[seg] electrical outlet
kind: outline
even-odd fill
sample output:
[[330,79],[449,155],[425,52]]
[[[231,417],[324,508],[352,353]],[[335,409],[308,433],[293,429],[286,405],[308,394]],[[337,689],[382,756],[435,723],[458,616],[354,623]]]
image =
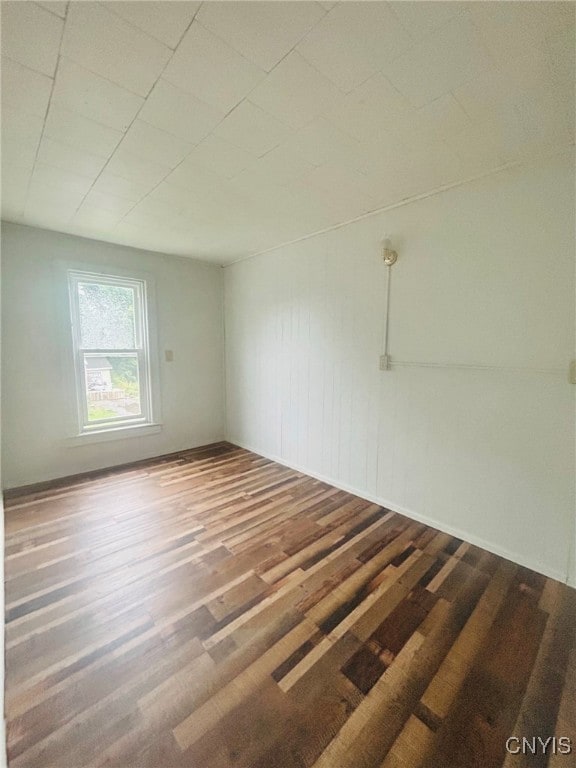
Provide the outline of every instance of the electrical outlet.
[[384,354],[380,356],[379,361],[379,369],[382,371],[389,370],[390,366],[390,360],[389,355]]
[[174,359],[174,355],[173,350],[165,350],[165,358],[166,362],[172,362]]

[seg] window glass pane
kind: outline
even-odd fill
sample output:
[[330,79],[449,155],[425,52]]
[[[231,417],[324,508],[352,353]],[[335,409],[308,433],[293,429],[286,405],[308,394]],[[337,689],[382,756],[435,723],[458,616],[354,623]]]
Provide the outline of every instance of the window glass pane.
[[91,354],[84,354],[86,392],[88,411],[88,421],[92,422],[109,419],[124,418],[128,419],[140,416],[142,412],[141,407],[139,367],[137,354],[100,356]]
[[126,349],[135,348],[136,344],[135,323],[135,292],[133,288],[129,287],[82,281],[78,283],[78,295],[80,326],[80,345],[85,348],[108,349]]

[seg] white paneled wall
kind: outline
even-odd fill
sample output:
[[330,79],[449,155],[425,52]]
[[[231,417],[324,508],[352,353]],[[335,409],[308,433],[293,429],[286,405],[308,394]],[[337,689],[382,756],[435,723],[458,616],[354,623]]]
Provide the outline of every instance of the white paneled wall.
[[[479,180],[225,268],[228,439],[348,488],[565,581],[574,537],[574,386],[568,383],[568,364],[574,353],[574,155],[564,154]],[[387,232],[401,255],[391,274],[390,353],[397,364],[389,371],[379,371],[385,304],[385,269],[378,248]]]

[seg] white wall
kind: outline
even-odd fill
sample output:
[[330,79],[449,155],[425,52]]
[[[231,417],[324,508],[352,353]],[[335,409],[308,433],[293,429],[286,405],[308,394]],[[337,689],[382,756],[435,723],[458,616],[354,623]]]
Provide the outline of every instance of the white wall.
[[[12,224],[2,224],[3,296],[2,394],[3,404],[2,454],[4,487],[8,488],[154,456],[223,439],[223,361],[222,270],[218,267],[182,258],[143,251]],[[60,261],[96,264],[106,267],[149,272],[155,284],[163,429],[159,434],[78,446],[67,441],[72,408],[66,364],[68,351],[67,286],[59,265]],[[164,349],[174,350],[174,362],[164,362]]]
[[[574,542],[574,426],[575,387],[568,382],[568,363],[574,356],[574,156],[567,153],[520,168],[510,169],[231,266],[225,270],[228,439],[336,483],[556,578],[567,579],[570,544]],[[392,273],[390,336],[392,359],[422,365],[396,366],[386,373],[378,370],[385,302],[385,269],[378,251],[383,234],[390,233],[400,255]]]

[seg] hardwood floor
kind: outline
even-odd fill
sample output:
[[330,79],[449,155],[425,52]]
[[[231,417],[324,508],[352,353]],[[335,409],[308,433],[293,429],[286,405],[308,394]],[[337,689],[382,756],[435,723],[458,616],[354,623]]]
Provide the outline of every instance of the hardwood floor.
[[[11,768],[85,767],[192,768],[477,768],[575,765],[576,591],[460,541],[234,446],[220,444],[6,501],[6,711]],[[506,755],[508,737],[572,737],[572,755]]]

